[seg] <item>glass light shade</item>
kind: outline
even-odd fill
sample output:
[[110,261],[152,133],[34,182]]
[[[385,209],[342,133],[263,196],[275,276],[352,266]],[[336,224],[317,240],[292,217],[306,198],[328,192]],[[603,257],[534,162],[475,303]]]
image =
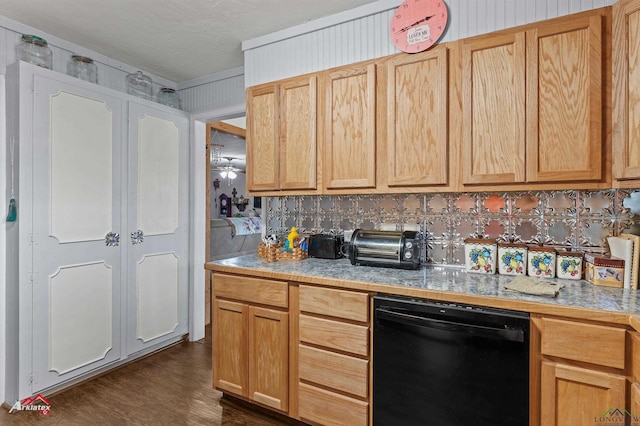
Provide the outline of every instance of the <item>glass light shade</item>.
[[221,172],[221,177],[224,179],[228,178],[230,180],[234,179],[238,176],[237,175],[234,171],[230,170],[225,170]]

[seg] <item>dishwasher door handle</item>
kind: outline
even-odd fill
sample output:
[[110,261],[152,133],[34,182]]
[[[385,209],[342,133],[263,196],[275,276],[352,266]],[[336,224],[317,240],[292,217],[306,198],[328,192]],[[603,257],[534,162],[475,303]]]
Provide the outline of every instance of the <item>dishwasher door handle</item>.
[[525,342],[525,334],[523,330],[497,328],[471,324],[461,323],[431,318],[394,311],[380,307],[375,309],[377,317],[384,320],[414,326],[437,329],[444,331],[463,333],[474,335],[480,335],[485,337],[494,338],[516,342]]

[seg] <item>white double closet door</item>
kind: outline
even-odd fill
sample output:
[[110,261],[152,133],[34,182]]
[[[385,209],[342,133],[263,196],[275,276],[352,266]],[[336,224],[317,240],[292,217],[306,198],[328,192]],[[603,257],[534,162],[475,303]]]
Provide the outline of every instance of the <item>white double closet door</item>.
[[34,75],[33,124],[32,307],[32,394],[87,372],[124,359],[137,352],[156,347],[187,332],[188,302],[188,122],[186,115],[116,95],[104,90]]

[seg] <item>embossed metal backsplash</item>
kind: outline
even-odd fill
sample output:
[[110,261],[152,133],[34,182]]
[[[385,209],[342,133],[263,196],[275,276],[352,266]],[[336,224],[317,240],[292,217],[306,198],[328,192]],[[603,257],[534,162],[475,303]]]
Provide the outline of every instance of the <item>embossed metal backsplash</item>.
[[497,193],[390,194],[386,195],[315,196],[289,196],[266,198],[264,212],[267,234],[285,235],[294,225],[301,233],[329,233],[357,229],[416,229],[422,232],[426,253],[424,261],[432,263],[464,264],[464,239],[470,237],[487,237],[529,243],[541,243],[559,248],[568,248],[589,252],[607,253],[608,247],[605,238],[625,232],[640,234],[640,193],[636,190],[605,190],[601,191],[540,191]]

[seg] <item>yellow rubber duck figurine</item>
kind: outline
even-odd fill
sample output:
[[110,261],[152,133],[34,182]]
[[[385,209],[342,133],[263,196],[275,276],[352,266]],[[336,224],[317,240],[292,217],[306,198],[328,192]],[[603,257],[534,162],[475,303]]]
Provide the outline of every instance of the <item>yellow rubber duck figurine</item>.
[[287,243],[288,241],[287,247],[291,249],[295,248],[294,247],[294,241],[299,238],[299,235],[296,228],[292,227],[290,232],[287,237]]

